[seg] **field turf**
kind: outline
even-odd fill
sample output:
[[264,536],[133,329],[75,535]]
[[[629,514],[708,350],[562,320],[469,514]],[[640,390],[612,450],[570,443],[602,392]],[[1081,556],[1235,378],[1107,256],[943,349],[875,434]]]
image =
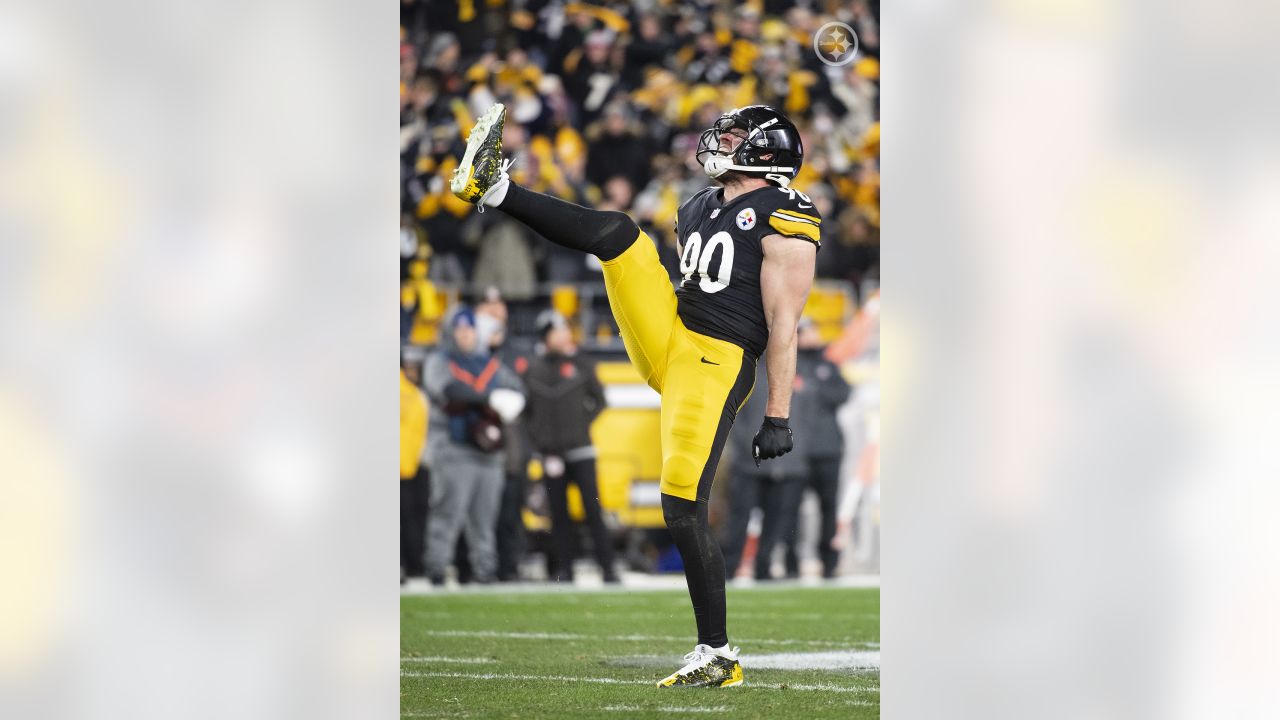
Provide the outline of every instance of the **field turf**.
[[668,718],[681,713],[732,718],[874,718],[879,716],[879,588],[822,587],[729,588],[729,639],[741,648],[745,685],[723,689],[656,689],[653,684],[678,668],[696,640],[688,594],[681,590],[441,593],[401,597],[401,714],[408,718]]

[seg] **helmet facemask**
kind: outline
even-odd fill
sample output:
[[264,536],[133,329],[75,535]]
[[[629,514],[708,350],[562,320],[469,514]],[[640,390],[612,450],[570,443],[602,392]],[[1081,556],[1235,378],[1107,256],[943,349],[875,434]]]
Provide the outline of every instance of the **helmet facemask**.
[[[799,163],[793,152],[771,145],[768,130],[747,119],[724,114],[700,136],[695,158],[711,178],[718,178],[731,171],[754,177],[761,177],[785,188],[798,169]],[[743,131],[745,135],[733,150],[726,154],[720,150],[721,135],[736,129]]]

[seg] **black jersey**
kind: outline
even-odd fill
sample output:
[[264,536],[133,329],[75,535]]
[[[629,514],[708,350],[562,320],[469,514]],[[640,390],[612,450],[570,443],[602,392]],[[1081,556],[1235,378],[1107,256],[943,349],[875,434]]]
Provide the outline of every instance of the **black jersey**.
[[747,192],[726,203],[722,199],[721,188],[712,186],[698,192],[678,210],[677,235],[681,247],[680,271],[683,276],[677,288],[678,314],[689,329],[739,345],[757,358],[763,353],[768,340],[768,331],[761,298],[760,272],[764,256],[762,239],[773,234],[799,238],[820,245],[820,217],[808,196],[794,190],[770,185]]

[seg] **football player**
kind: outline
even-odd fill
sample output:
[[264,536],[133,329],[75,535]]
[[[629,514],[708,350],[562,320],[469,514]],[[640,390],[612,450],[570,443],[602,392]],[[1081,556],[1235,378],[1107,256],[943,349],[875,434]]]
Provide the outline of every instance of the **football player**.
[[695,157],[716,184],[700,191],[679,209],[677,223],[682,279],[674,290],[651,239],[623,212],[592,210],[512,184],[500,152],[505,109],[500,103],[484,113],[470,133],[465,153],[451,179],[451,192],[480,209],[496,208],[519,220],[550,241],[595,255],[601,262],[609,302],[630,359],[661,397],[661,501],[664,518],[682,559],[697,626],[697,644],[680,669],[657,685],[731,687],[743,683],[742,669],[727,637],[724,560],[708,523],[708,505],[714,473],[732,423],[753,388],[757,360],[764,355],[769,385],[765,417],[752,445],[756,462],[780,456],[793,449],[788,419],[797,348],[797,327],[813,278],[822,220],[808,197],[788,186],[802,165],[803,151],[798,130],[786,116],[771,107],[757,105],[730,110],[702,134]]

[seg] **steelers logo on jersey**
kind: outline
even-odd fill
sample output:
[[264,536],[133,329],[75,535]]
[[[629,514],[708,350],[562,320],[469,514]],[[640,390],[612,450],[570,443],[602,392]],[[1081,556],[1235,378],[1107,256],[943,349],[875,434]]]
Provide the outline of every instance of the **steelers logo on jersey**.
[[756,216],[753,208],[747,208],[738,213],[736,220],[737,226],[743,230],[749,230],[755,226],[756,222]]

